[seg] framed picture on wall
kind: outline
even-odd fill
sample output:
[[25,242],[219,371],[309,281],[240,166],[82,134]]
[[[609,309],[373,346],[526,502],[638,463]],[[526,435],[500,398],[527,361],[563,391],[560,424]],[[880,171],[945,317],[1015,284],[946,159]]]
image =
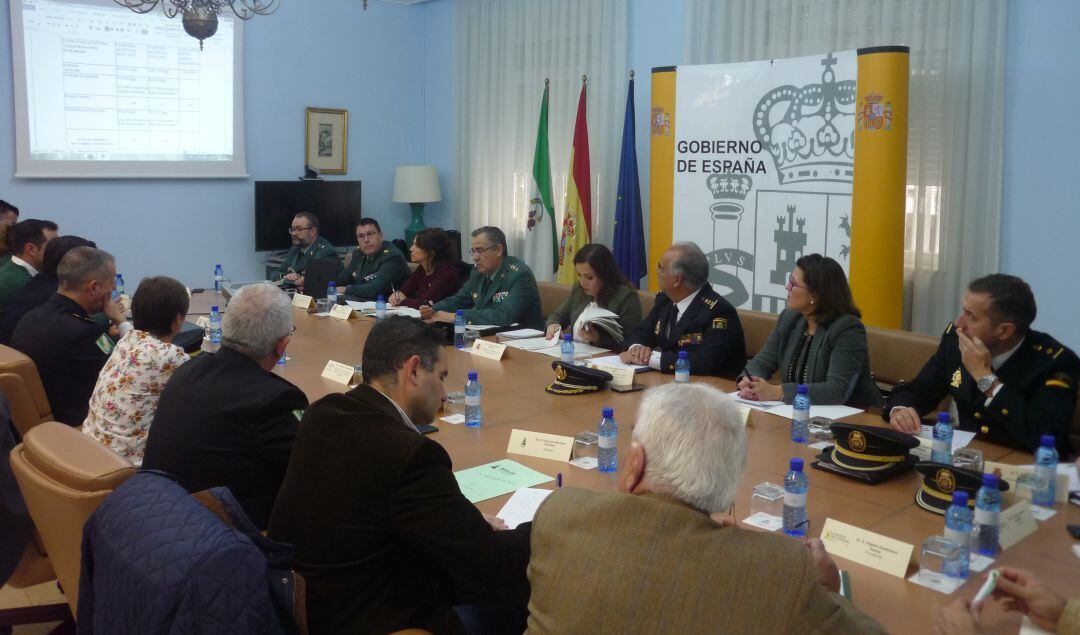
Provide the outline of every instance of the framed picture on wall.
[[348,115],[347,110],[308,107],[306,111],[305,162],[323,174],[347,174]]

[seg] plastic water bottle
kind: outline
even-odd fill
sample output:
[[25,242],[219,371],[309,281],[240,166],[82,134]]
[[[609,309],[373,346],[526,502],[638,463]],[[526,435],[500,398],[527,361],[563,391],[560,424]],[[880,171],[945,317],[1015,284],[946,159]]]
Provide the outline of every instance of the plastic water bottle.
[[563,335],[563,340],[561,344],[561,361],[565,364],[573,365],[575,357],[574,358],[575,348],[573,339],[571,334],[568,333]]
[[212,305],[209,319],[211,343],[215,345],[220,345],[222,336],[222,319],[217,305]]
[[123,278],[121,274],[116,274],[115,279],[115,290],[117,295],[121,295],[125,293],[124,282]]
[[386,317],[386,301],[384,295],[378,295],[376,299],[376,317],[377,321],[382,320]]
[[456,349],[461,350],[465,349],[465,342],[466,324],[462,309],[458,309],[455,314],[454,329],[454,345]]
[[330,281],[327,288],[326,298],[329,300],[332,305],[336,305],[338,296],[336,285],[335,281]]
[[796,457],[790,459],[790,471],[786,474],[784,482],[783,531],[786,535],[797,537],[806,537],[808,528],[807,503],[808,479],[804,471],[804,463],[802,458]]
[[953,428],[951,424],[949,412],[943,411],[938,413],[937,421],[933,428],[933,436],[931,460],[937,463],[941,463],[947,465],[951,464]]
[[999,525],[999,519],[1001,508],[1001,497],[998,487],[998,477],[993,474],[984,474],[982,487],[977,491],[974,519],[974,549],[977,553],[989,556],[995,555],[998,549]]
[[968,494],[964,491],[954,491],[951,505],[946,512],[944,536],[947,540],[958,545],[961,549],[956,559],[946,559],[944,566],[944,572],[947,576],[964,579],[968,577],[970,562],[970,548],[973,523],[973,512],[968,506]]
[[223,270],[221,264],[216,264],[214,270],[214,282],[215,292],[222,292]]
[[689,383],[690,379],[690,365],[687,351],[679,351],[678,354],[675,366],[675,383]]
[[1034,474],[1038,484],[1033,496],[1033,503],[1040,506],[1053,507],[1056,497],[1056,478],[1059,456],[1055,448],[1055,439],[1053,435],[1042,435],[1040,447],[1035,451],[1035,463]]
[[793,400],[793,411],[791,429],[791,441],[798,443],[807,443],[809,435],[809,425],[811,402],[808,393],[808,387],[804,384],[799,384],[796,389],[796,393]]
[[481,391],[481,386],[478,380],[478,375],[477,371],[468,371],[468,379],[465,386],[465,412],[466,426],[470,428],[479,428],[482,424]]
[[618,426],[613,416],[613,409],[605,406],[602,410],[602,418],[599,424],[598,431],[598,471],[606,473],[615,473],[618,467],[617,446]]

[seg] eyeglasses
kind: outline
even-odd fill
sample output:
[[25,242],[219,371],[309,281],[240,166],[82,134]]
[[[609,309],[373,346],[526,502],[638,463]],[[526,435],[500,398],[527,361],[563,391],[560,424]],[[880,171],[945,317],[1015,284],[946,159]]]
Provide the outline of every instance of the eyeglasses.
[[796,281],[793,274],[789,274],[787,283],[789,288],[800,288],[805,289],[807,288],[805,284],[801,284]]
[[471,248],[468,252],[474,257],[482,255],[485,252],[493,249],[498,245],[493,245],[491,246],[475,248]]
[[366,232],[364,233],[356,233],[357,239],[362,241],[377,237],[381,232]]
[[291,336],[296,332],[297,328],[295,324],[290,327],[289,333],[288,331],[287,336]]
[[668,273],[668,269],[664,267],[663,266],[662,264],[658,262],[657,265],[657,271],[658,275],[662,273],[664,274]]
[[314,226],[303,227],[295,226],[290,226],[288,229],[288,233],[293,234],[312,229]]

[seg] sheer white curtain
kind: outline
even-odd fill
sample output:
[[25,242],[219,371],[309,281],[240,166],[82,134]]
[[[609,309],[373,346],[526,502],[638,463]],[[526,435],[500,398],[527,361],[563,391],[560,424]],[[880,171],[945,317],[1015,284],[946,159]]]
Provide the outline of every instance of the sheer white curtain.
[[511,254],[521,256],[527,217],[527,201],[544,79],[550,78],[549,137],[554,202],[560,232],[574,123],[583,74],[588,77],[586,98],[592,175],[593,240],[610,245],[613,234],[614,204],[627,81],[628,11],[625,0],[458,0],[454,6],[456,63],[458,206],[463,234],[485,224],[499,226],[507,235]]
[[829,51],[900,43],[911,47],[905,258],[905,325],[916,331],[937,334],[958,311],[960,298],[970,278],[996,271],[998,265],[1003,151],[1004,38],[1006,13],[1005,0],[686,0],[685,61],[689,64],[720,63],[807,55]]

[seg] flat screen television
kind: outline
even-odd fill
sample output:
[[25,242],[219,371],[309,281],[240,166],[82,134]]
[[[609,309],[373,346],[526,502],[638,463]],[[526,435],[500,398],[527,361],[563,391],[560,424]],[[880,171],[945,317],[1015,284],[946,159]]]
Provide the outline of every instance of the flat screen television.
[[255,223],[256,251],[271,251],[288,249],[292,244],[288,230],[295,214],[304,210],[313,214],[319,219],[320,234],[337,247],[355,246],[355,223],[361,216],[361,181],[306,181],[294,180],[290,181],[255,181]]

